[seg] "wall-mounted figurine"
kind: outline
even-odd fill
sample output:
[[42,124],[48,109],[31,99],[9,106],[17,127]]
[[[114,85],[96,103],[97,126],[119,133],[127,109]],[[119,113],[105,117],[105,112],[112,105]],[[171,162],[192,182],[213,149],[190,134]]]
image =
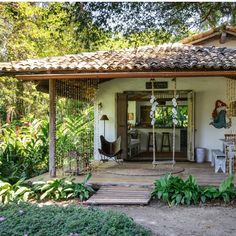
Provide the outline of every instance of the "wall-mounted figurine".
[[231,126],[231,119],[227,117],[227,104],[220,100],[217,100],[215,103],[215,107],[212,113],[212,117],[213,121],[209,124],[212,125],[216,128],[220,129],[221,128],[230,128]]

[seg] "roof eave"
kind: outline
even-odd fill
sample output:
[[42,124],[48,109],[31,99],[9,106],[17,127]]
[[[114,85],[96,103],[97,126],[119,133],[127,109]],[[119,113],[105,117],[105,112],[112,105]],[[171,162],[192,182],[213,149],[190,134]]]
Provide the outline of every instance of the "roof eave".
[[162,78],[185,77],[236,77],[236,70],[222,70],[206,71],[201,70],[197,71],[168,71],[150,72],[152,71],[144,72],[118,72],[96,73],[81,73],[59,74],[33,74],[29,75],[25,74],[21,75],[16,75],[16,78],[20,80],[28,81],[32,81],[36,80],[38,81],[43,80],[56,79],[60,80],[75,79],[110,79],[121,78],[119,79],[126,78],[143,78],[162,77]]

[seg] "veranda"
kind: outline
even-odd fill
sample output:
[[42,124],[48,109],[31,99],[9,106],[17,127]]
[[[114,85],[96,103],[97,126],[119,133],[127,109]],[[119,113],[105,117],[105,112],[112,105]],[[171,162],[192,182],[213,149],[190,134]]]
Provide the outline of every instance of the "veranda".
[[[214,83],[214,79],[221,79],[225,81],[234,81],[236,74],[236,69],[235,65],[236,57],[233,49],[224,50],[220,48],[183,45],[178,44],[127,50],[105,52],[83,53],[83,54],[24,61],[0,64],[1,72],[4,76],[13,75],[18,79],[26,81],[37,81],[39,89],[49,93],[50,98],[49,111],[50,122],[49,165],[49,173],[42,176],[43,178],[56,177],[56,100],[57,96],[69,96],[74,99],[78,99],[88,101],[93,97],[94,91],[101,85],[115,79],[121,81],[126,81],[130,79],[142,80],[154,78],[163,78],[170,81],[174,78],[187,79],[189,84],[193,81],[203,78]],[[137,169],[146,169],[151,171],[152,167],[151,163],[128,163],[115,167],[110,167],[105,163],[94,170],[91,182],[101,184],[107,183],[112,184],[118,183],[152,184],[154,179],[157,179],[160,175],[156,174],[138,175],[115,174],[111,170],[109,174],[106,169],[127,169],[127,172]],[[222,181],[227,176],[221,173],[215,175],[214,170],[209,163],[198,165],[192,162],[184,163],[178,162],[177,166],[183,170],[176,174],[185,177],[191,174],[196,176],[200,184],[207,185],[215,185]],[[189,160],[194,162],[194,145],[192,142],[191,156]],[[127,149],[123,140],[122,146],[124,151]],[[232,103],[236,97],[230,96],[231,101]],[[194,124],[190,129],[194,130]],[[125,151],[122,155],[126,155]],[[77,177],[78,180],[82,177]]]

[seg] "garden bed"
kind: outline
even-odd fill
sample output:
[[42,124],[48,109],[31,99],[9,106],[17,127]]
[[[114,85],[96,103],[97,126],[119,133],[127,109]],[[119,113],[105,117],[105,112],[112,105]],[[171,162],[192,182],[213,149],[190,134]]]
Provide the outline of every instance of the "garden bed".
[[122,213],[117,213],[110,211],[103,211],[96,208],[91,208],[78,207],[77,205],[73,205],[65,207],[59,206],[46,206],[40,207],[36,205],[26,204],[8,204],[0,207],[0,235],[7,235],[16,236],[20,235],[49,236],[85,236],[90,235],[103,236],[107,235],[111,236],[115,235],[134,236],[147,236],[151,235],[151,232],[143,227],[135,223],[133,220]]

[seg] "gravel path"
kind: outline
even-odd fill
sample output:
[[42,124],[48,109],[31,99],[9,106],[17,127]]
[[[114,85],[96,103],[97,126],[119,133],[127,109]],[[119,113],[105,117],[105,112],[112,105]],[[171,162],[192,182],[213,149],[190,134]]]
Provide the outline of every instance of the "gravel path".
[[236,236],[236,206],[204,206],[192,207],[194,206],[186,207],[182,206],[174,207],[169,207],[165,204],[154,201],[152,201],[150,205],[146,206],[100,206],[99,208],[106,210],[111,209],[115,211],[123,212],[127,214],[131,217],[138,223],[152,230],[154,235],[163,236]]

